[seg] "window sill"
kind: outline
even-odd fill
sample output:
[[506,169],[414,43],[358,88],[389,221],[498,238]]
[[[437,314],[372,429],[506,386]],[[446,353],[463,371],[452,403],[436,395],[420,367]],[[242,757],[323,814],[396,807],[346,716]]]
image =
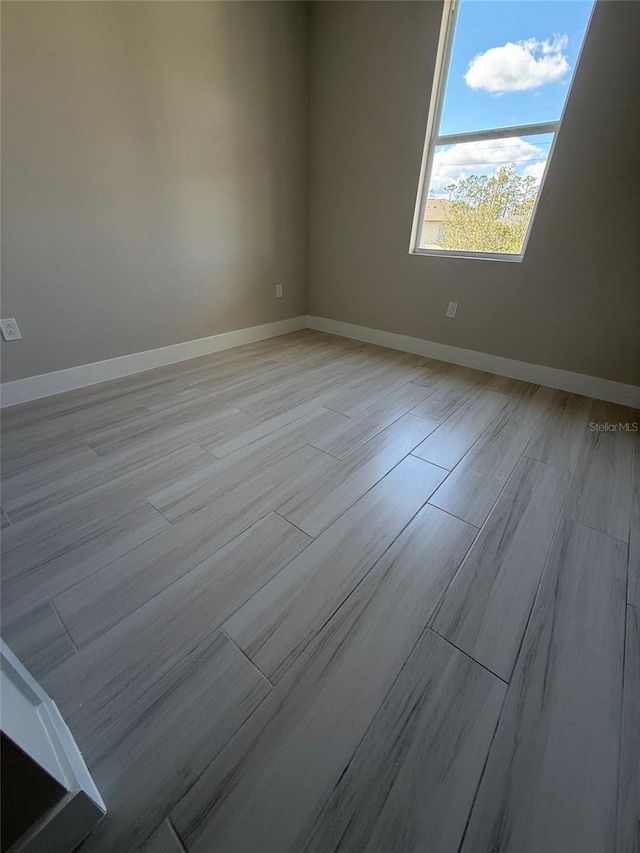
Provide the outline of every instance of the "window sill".
[[517,254],[512,255],[500,253],[467,252],[455,250],[441,250],[431,249],[415,248],[409,250],[409,254],[415,255],[454,258],[458,258],[489,261],[509,262],[521,263],[524,259],[524,254]]

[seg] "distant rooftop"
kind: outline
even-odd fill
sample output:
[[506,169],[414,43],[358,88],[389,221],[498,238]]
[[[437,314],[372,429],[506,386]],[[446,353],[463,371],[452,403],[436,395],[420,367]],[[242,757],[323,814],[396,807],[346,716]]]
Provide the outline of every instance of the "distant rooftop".
[[424,221],[442,221],[448,217],[450,203],[448,199],[432,198],[428,198],[425,212]]

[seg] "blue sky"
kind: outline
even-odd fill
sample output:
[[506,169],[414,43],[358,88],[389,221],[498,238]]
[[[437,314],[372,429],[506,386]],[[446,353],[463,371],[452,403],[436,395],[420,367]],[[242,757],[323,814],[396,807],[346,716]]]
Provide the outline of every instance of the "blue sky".
[[[559,119],[593,6],[591,0],[495,0],[462,0],[459,10],[440,131],[443,134]],[[509,43],[525,42],[534,61],[548,62],[555,54],[556,64],[547,76],[540,75],[541,85],[518,91],[488,91],[484,88],[472,88],[464,78],[474,57],[491,49],[500,48]],[[491,56],[486,58],[485,71],[489,73]],[[560,75],[563,58],[568,69]],[[535,40],[540,47],[534,47],[530,41]]]
[[[592,10],[594,0],[462,0],[459,10],[439,135],[556,120],[560,118]],[[445,187],[471,174],[489,174],[501,165],[515,162],[520,175],[541,179],[553,137],[549,134],[543,136],[518,137],[499,140],[457,144],[436,149],[430,183],[431,195],[447,196]]]

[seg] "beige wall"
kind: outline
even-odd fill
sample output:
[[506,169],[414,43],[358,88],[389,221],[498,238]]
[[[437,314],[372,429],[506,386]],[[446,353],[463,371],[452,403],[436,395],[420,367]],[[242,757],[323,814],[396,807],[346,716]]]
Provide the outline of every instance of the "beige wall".
[[[6,2],[2,3],[3,257],[2,315],[18,318],[25,340],[2,345],[4,381],[298,315],[308,307],[313,314],[630,383],[639,381],[639,212],[637,187],[640,150],[635,33],[640,25],[640,3],[604,2],[598,7],[525,260],[522,264],[409,256],[407,252],[440,17],[439,2],[311,3],[311,82],[308,76],[308,7],[305,3],[167,2]],[[449,299],[461,304],[455,321],[443,317]],[[275,300],[274,284],[284,283],[285,299]]]
[[[2,187],[3,265],[2,316],[16,316],[25,340],[2,345],[4,381],[303,314],[306,306],[307,48],[307,7],[299,3],[110,2],[2,2]],[[275,300],[274,284],[283,283],[285,298]]]
[[[524,263],[409,256],[408,247],[441,12],[439,2],[315,3],[312,10],[309,308],[313,314],[508,357],[630,383],[640,380],[640,212],[638,188],[640,145],[637,62],[640,2],[602,2],[597,8],[542,198]],[[460,303],[457,320],[447,320],[444,315],[448,300]]]

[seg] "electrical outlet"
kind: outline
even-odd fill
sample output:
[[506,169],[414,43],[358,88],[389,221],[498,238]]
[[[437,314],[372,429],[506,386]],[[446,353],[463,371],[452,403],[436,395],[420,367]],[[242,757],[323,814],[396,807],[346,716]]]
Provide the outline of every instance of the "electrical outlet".
[[283,296],[283,285],[279,284],[278,283],[275,287],[275,294],[277,298],[282,298]]
[[457,312],[458,306],[458,302],[449,302],[446,312],[446,318],[455,318]]
[[23,339],[15,318],[8,318],[6,319],[0,320],[0,330],[5,341],[10,341]]

